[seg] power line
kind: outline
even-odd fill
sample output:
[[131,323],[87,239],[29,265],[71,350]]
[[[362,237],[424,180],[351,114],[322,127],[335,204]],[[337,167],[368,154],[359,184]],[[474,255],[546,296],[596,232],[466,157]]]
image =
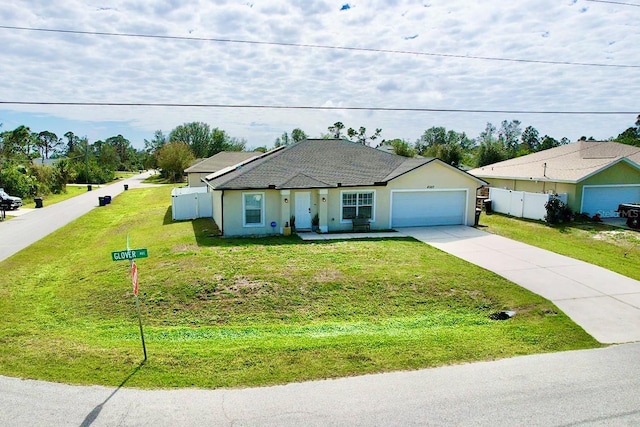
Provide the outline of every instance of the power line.
[[416,112],[455,113],[490,113],[513,114],[546,114],[569,115],[617,115],[638,114],[638,111],[563,111],[539,110],[463,109],[429,108],[397,107],[359,107],[351,106],[341,107],[319,106],[270,105],[248,104],[197,104],[175,103],[127,103],[105,102],[52,102],[30,101],[0,101],[0,105],[28,105],[51,106],[84,106],[107,107],[161,107],[184,108],[236,108],[241,109],[308,110],[318,110],[333,111],[337,110],[358,111]]
[[638,7],[640,7],[640,4],[636,4],[621,2],[605,0],[585,0],[587,1],[600,3],[604,3],[620,5]]
[[354,47],[278,42],[273,42],[216,38],[211,38],[184,36],[173,36],[127,33],[120,33],[89,31],[54,29],[0,25],[0,29],[40,32],[117,37],[140,38],[173,40],[194,41],[226,43],[273,46],[307,48],[351,51],[375,53],[400,54],[422,56],[451,58],[471,60],[477,60],[554,65],[578,66],[639,69],[640,65],[595,63],[583,62],[558,61],[492,57],[413,51]]

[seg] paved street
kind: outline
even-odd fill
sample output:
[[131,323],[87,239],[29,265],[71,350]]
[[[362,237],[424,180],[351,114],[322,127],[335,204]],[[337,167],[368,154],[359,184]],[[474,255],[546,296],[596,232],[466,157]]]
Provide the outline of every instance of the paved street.
[[251,389],[211,390],[182,389],[178,390],[145,391],[123,388],[79,387],[0,377],[0,425],[7,426],[280,426],[548,426],[640,426],[640,342],[601,349],[519,357],[510,359],[407,372],[400,372]]
[[144,186],[142,180],[150,176],[153,172],[147,172],[113,184],[99,187],[80,195],[48,207],[45,197],[43,208],[13,212],[9,210],[8,215],[14,215],[18,213],[17,217],[7,221],[0,222],[0,262],[44,237],[52,232],[85,214],[98,205],[98,197],[108,195],[115,197],[124,191],[124,184],[128,185],[130,189]]

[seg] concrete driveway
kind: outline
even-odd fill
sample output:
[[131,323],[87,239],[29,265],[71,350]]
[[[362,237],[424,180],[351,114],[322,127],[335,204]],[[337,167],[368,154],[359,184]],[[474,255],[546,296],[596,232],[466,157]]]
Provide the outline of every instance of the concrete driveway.
[[494,272],[529,290],[550,300],[597,340],[603,343],[620,343],[640,341],[640,282],[591,264],[466,226],[441,226],[397,229],[400,233],[414,238],[467,261]]

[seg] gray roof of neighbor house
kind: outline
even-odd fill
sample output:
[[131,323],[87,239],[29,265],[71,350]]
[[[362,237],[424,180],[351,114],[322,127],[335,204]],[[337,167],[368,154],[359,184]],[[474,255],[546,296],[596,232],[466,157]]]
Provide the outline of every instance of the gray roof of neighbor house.
[[210,186],[217,189],[258,189],[275,188],[279,189],[345,187],[356,186],[370,186],[381,185],[403,174],[423,165],[436,160],[432,158],[406,158],[349,141],[334,139],[314,139],[302,141],[293,145],[273,150],[232,170],[209,175],[205,179]]
[[220,152],[210,157],[203,160],[184,170],[187,173],[211,173],[216,172],[222,169],[263,154],[258,152]]
[[626,162],[640,169],[640,147],[637,147],[610,141],[580,141],[573,143],[481,167],[469,171],[470,174],[483,178],[494,178],[528,180],[545,180],[555,182],[577,183],[619,162]]

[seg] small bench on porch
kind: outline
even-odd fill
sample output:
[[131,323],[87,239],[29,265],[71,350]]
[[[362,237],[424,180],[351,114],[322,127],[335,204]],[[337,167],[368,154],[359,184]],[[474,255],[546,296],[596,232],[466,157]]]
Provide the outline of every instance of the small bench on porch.
[[367,232],[370,231],[370,223],[368,218],[353,218],[352,221],[353,226],[353,230],[354,232],[359,231],[363,231]]

